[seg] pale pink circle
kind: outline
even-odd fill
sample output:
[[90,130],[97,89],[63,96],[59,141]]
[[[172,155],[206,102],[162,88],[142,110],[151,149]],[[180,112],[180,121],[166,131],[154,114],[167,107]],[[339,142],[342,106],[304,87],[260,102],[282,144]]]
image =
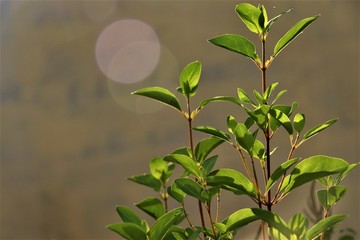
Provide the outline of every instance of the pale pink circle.
[[157,65],[160,57],[160,43],[157,35],[153,29],[147,24],[139,20],[127,19],[114,22],[103,30],[97,40],[95,49],[96,61],[101,71],[110,79],[122,83],[135,83],[143,80],[153,72]]

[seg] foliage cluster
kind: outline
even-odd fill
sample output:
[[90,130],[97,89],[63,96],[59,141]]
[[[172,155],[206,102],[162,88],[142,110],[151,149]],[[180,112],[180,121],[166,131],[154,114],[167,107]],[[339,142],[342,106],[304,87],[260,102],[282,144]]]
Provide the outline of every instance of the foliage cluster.
[[[266,44],[270,31],[277,20],[291,10],[285,11],[270,19],[264,6],[254,6],[245,2],[236,6],[235,11],[250,32],[257,34],[261,43],[261,55],[257,53],[255,45],[244,36],[233,34],[224,34],[208,40],[210,43],[247,57],[254,63],[261,73],[261,91],[253,90],[252,97],[241,88],[237,88],[237,97],[219,96],[201,101],[196,108],[192,109],[192,97],[197,93],[202,69],[202,64],[198,60],[189,64],[182,70],[179,79],[180,86],[176,89],[184,98],[185,106],[181,105],[176,95],[167,89],[158,86],[141,89],[132,93],[156,100],[174,109],[187,121],[189,142],[189,146],[179,148],[164,157],[156,157],[150,160],[150,173],[129,177],[131,181],[151,188],[158,193],[158,197],[149,197],[135,205],[154,219],[152,226],[127,206],[117,206],[116,209],[123,222],[107,225],[109,229],[130,240],[164,240],[209,239],[223,240],[234,239],[244,225],[259,221],[262,239],[326,239],[326,232],[344,219],[346,215],[331,215],[332,208],[344,195],[348,188],[340,183],[357,164],[350,164],[343,159],[322,155],[313,156],[303,159],[294,155],[299,147],[336,122],[336,118],[329,120],[305,131],[306,116],[302,113],[296,113],[297,101],[289,105],[277,103],[287,90],[275,91],[278,83],[267,84],[266,71],[282,51],[312,23],[320,16],[304,18],[298,22],[278,40],[270,57],[266,58]],[[323,187],[317,193],[317,199],[322,208],[323,216],[310,227],[309,219],[301,213],[295,213],[287,222],[272,210],[273,206],[282,203],[293,190],[303,185],[316,181]],[[231,102],[244,112],[245,120],[241,122],[232,116],[226,116],[227,132],[210,126],[193,126],[193,121],[204,108],[214,102]],[[221,191],[229,191],[237,196],[250,198],[254,203],[254,207],[243,208],[235,211],[224,219],[219,219]],[[223,143],[231,145],[238,154],[243,167],[243,173],[230,168],[214,169],[219,157],[211,152]],[[277,134],[286,134],[290,143],[288,155],[279,166],[273,167],[271,158],[276,149],[271,147],[271,141]],[[197,198],[201,226],[194,225],[184,204],[186,198]],[[195,144],[193,139],[193,131],[204,133],[209,136]],[[183,173],[181,177],[174,178],[175,166],[179,166]],[[170,210],[167,202],[171,199],[178,203],[178,207]]]

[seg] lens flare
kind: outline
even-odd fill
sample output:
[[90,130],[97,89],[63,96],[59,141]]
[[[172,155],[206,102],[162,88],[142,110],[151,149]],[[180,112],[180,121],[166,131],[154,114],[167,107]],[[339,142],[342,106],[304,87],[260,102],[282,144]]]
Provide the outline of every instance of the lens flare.
[[138,20],[126,19],[124,20],[117,21],[111,24],[103,30],[97,40],[95,51],[96,59],[98,65],[101,71],[110,79],[119,83],[131,84],[139,82],[143,80],[151,74],[157,66],[160,56],[160,43],[156,32],[147,24]]

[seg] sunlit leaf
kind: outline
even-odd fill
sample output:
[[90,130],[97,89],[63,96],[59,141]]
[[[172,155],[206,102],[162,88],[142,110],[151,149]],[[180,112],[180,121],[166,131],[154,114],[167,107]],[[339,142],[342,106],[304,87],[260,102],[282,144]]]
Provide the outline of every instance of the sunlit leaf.
[[168,162],[165,161],[161,158],[157,157],[153,159],[152,159],[150,163],[150,171],[152,175],[153,176],[157,179],[162,180],[163,177],[168,168]]
[[149,197],[136,204],[135,205],[140,209],[155,219],[157,219],[162,216],[165,212],[165,211],[162,201],[157,198],[151,197]]
[[213,43],[213,44],[224,48],[229,50],[243,55],[251,59],[256,62],[259,58],[258,54],[257,56],[255,45],[250,41],[244,37],[239,35],[233,34],[224,34],[208,40],[209,42]]
[[298,162],[299,158],[294,158],[292,159],[287,161],[281,164],[271,175],[267,183],[266,188],[267,191],[271,188],[280,177],[290,168],[296,163]]
[[290,219],[288,225],[291,231],[291,233],[296,235],[298,239],[303,239],[303,237],[307,230],[309,222],[304,216],[302,213],[297,213]]
[[294,126],[295,130],[299,133],[303,130],[305,123],[305,116],[306,115],[302,114],[299,113],[295,115],[294,118],[293,123],[294,121]]
[[173,182],[170,187],[168,187],[167,191],[169,195],[177,201],[177,202],[182,203],[183,203],[184,197],[185,197],[185,193],[179,188],[175,182]]
[[174,108],[179,111],[181,111],[181,107],[180,106],[179,101],[174,94],[173,94],[168,90],[164,88],[160,87],[147,87],[149,88],[144,88],[136,91],[131,94],[139,95],[151,98],[167,105]]
[[140,175],[129,177],[128,180],[130,180],[139,184],[141,184],[149,187],[154,189],[155,191],[159,192],[161,188],[161,184],[162,184],[160,180],[154,177],[153,175],[149,174],[142,174],[144,175]]
[[267,88],[265,92],[264,91],[264,95],[263,97],[266,102],[271,95],[275,88],[277,87],[278,83],[279,82],[274,82],[276,83],[273,83],[269,86]]
[[216,137],[222,139],[226,141],[230,141],[231,138],[230,137],[228,134],[220,130],[210,126],[198,126],[192,129],[194,129],[194,130],[206,133]]
[[235,9],[241,19],[251,32],[253,32],[258,34],[262,33],[264,26],[267,21],[265,21],[263,13],[260,8],[254,6],[248,3],[240,3],[242,4],[237,5]]
[[269,20],[264,30],[264,34],[267,34],[270,30],[275,21],[281,17],[283,15],[291,11],[293,9],[289,9],[289,10],[283,12],[279,14],[273,18]]
[[259,219],[253,212],[252,209],[248,208],[244,208],[237,211],[232,214],[222,222],[226,225],[228,231],[233,231],[238,229],[246,225]]
[[185,155],[179,154],[171,154],[170,156],[174,159],[187,171],[195,176],[199,178],[203,176],[203,173],[195,161],[191,158]]
[[237,123],[237,124],[234,130],[234,134],[239,145],[243,148],[249,153],[251,153],[255,140],[255,139],[251,133],[250,133],[245,125],[241,123]]
[[277,109],[271,108],[269,114],[275,119],[284,127],[289,134],[290,136],[293,132],[293,130],[292,125],[290,120],[286,114]]
[[208,104],[212,102],[229,102],[234,103],[240,106],[242,106],[242,105],[241,101],[237,98],[225,96],[217,96],[212,98],[206,99],[200,102],[198,109],[198,111]]
[[122,220],[125,222],[133,223],[139,226],[142,226],[142,220],[134,211],[129,208],[125,206],[122,206],[118,205],[117,207],[116,205],[116,210]]
[[183,208],[179,207],[181,208],[176,208],[171,210],[163,215],[158,219],[156,221],[153,226],[150,230],[149,235],[149,239],[152,240],[158,240],[163,238],[172,226],[178,224],[183,218],[182,216]]
[[291,231],[284,220],[281,217],[274,213],[266,210],[255,208],[253,208],[252,211],[258,218],[263,220],[268,223],[271,227],[275,228],[285,236],[289,239],[290,237]]
[[307,132],[304,134],[303,139],[306,140],[307,140],[316,135],[320,132],[324,130],[329,127],[337,121],[337,119],[332,119],[325,122],[326,123],[317,126],[311,129]]
[[201,185],[193,180],[188,178],[179,178],[175,180],[176,185],[185,193],[198,199],[202,201],[204,200],[201,195],[203,189]]
[[187,65],[181,72],[179,80],[182,91],[183,94],[188,97],[191,96],[195,95],[198,85],[199,80],[200,78],[202,67],[201,63],[198,60]]
[[303,32],[306,27],[307,27],[315,20],[319,17],[319,15],[311,17],[307,18],[306,18],[302,20],[297,23],[280,39],[275,46],[274,51],[273,57],[276,57],[286,46],[300,34]]
[[255,105],[255,104],[249,97],[243,89],[239,88],[237,90],[238,96],[241,101],[245,103],[249,103],[253,105]]
[[320,235],[320,234],[333,227],[338,223],[345,219],[348,216],[344,215],[334,215],[321,220],[308,230],[305,236],[305,238],[306,240],[310,240],[314,239]]
[[145,231],[138,225],[134,223],[128,222],[125,222],[121,223],[117,223],[108,225],[105,227],[117,233],[126,239],[131,240],[147,240],[147,235]]
[[348,167],[341,172],[340,173],[337,177],[336,180],[336,184],[338,184],[346,177],[348,173],[360,164],[360,163],[356,163],[348,165]]

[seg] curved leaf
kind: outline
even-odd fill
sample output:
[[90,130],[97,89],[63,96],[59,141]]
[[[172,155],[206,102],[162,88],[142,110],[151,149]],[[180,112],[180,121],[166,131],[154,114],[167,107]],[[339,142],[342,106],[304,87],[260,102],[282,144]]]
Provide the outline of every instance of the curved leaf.
[[267,183],[266,187],[266,191],[268,191],[282,175],[290,168],[296,163],[298,162],[299,158],[295,158],[290,160],[289,160],[281,164],[271,175]]
[[317,126],[309,130],[309,131],[304,134],[304,140],[307,140],[329,127],[337,121],[337,119],[332,119],[325,122],[326,123]]
[[174,94],[173,94],[168,90],[164,88],[160,87],[147,87],[149,88],[145,88],[132,92],[132,94],[148,97],[161,102],[171,107],[172,107],[181,112],[181,108],[178,100]]
[[315,16],[303,19],[297,23],[280,39],[275,46],[274,51],[273,57],[276,57],[286,46],[300,34],[304,31],[304,29],[308,26],[315,20],[320,16],[318,15],[316,16]]
[[180,75],[179,81],[181,88],[183,94],[188,97],[191,96],[195,95],[198,85],[200,78],[202,67],[201,63],[198,61],[194,61],[186,66],[182,71]]
[[140,175],[129,177],[128,180],[147,186],[154,189],[157,192],[159,192],[161,188],[161,184],[162,184],[160,180],[154,177],[153,175],[149,174],[142,174],[144,175]]
[[244,208],[237,211],[232,214],[222,222],[226,225],[228,231],[232,231],[242,227],[246,225],[259,219],[253,212],[252,209],[248,208]]
[[147,235],[145,231],[141,227],[136,224],[128,222],[125,222],[121,223],[117,223],[108,225],[105,227],[117,233],[126,239],[131,240],[147,240]]
[[239,35],[233,34],[224,34],[208,40],[211,43],[229,50],[243,55],[251,59],[256,62],[259,61],[259,56],[257,55],[255,45],[250,41],[244,37]]
[[116,205],[116,210],[118,213],[121,219],[125,222],[134,223],[141,227],[142,223],[142,220],[134,211],[129,208],[125,206],[122,206],[118,205],[117,207]]
[[290,239],[291,230],[289,228],[284,220],[279,216],[269,211],[261,209],[255,208],[253,208],[252,211],[258,218],[263,220],[269,224],[272,227],[276,229],[289,239]]
[[267,22],[267,18],[265,22],[265,16],[264,18],[263,12],[260,8],[256,7],[251,4],[247,3],[242,3],[238,5],[237,5],[235,9],[241,19],[251,32],[258,33],[258,34],[262,33],[264,26]]
[[208,104],[212,102],[231,102],[236,104],[242,106],[242,105],[241,101],[237,98],[225,96],[217,96],[212,98],[206,99],[200,102],[198,109],[198,111]]
[[244,90],[240,88],[237,89],[238,96],[241,101],[245,103],[249,103],[253,105],[254,107],[255,105],[256,104],[252,101]]
[[199,167],[196,162],[190,157],[186,155],[180,154],[171,154],[170,157],[174,159],[176,161],[187,171],[197,177],[200,178],[203,176],[203,170],[200,169],[200,165]]
[[284,183],[281,190],[284,190],[283,194],[287,194],[294,189],[306,183],[317,179],[322,177],[331,175],[342,171],[349,165],[345,160],[338,158],[331,157],[327,156],[319,155],[320,156],[315,156],[307,158],[303,160],[298,164],[296,166],[292,171],[290,175],[286,176]]
[[299,133],[303,130],[305,123],[305,116],[306,115],[302,114],[299,113],[295,115],[294,118],[293,123],[294,121],[294,126],[295,130]]
[[179,188],[175,182],[173,182],[171,186],[167,189],[168,194],[178,202],[182,204],[185,196],[185,193]]
[[150,165],[150,171],[153,177],[157,178],[155,179],[163,180],[164,176],[168,169],[168,162],[167,162],[161,158],[157,157],[155,157],[155,158],[151,160]]
[[269,114],[276,120],[285,128],[289,135],[291,135],[293,132],[293,130],[291,122],[287,115],[281,111],[277,109],[271,108]]
[[348,216],[344,215],[334,215],[321,220],[308,230],[305,236],[305,239],[307,240],[311,240],[315,238],[320,235],[320,234],[333,227],[338,223],[345,219]]
[[216,137],[226,141],[230,141],[231,138],[230,137],[228,134],[222,131],[210,126],[198,126],[192,129],[194,129],[194,130],[209,134]]
[[283,12],[279,14],[273,18],[269,20],[264,30],[264,34],[267,34],[269,31],[271,27],[277,19],[281,17],[283,15],[291,11],[293,9],[289,9],[289,10]]
[[202,163],[209,154],[217,147],[225,141],[221,139],[216,137],[210,137],[212,138],[205,139],[201,141],[196,145],[195,150],[195,158],[197,162]]
[[183,218],[182,214],[183,210],[182,206],[181,208],[176,208],[171,210],[160,217],[154,224],[149,233],[149,239],[152,240],[158,240],[163,239],[163,238],[172,226],[178,224]]
[[165,210],[162,202],[157,198],[151,197],[149,197],[136,204],[135,205],[140,209],[155,219],[157,219],[162,216],[165,212]]
[[201,194],[203,191],[203,189],[200,184],[188,178],[179,178],[175,180],[176,185],[185,193],[202,201],[203,201]]

